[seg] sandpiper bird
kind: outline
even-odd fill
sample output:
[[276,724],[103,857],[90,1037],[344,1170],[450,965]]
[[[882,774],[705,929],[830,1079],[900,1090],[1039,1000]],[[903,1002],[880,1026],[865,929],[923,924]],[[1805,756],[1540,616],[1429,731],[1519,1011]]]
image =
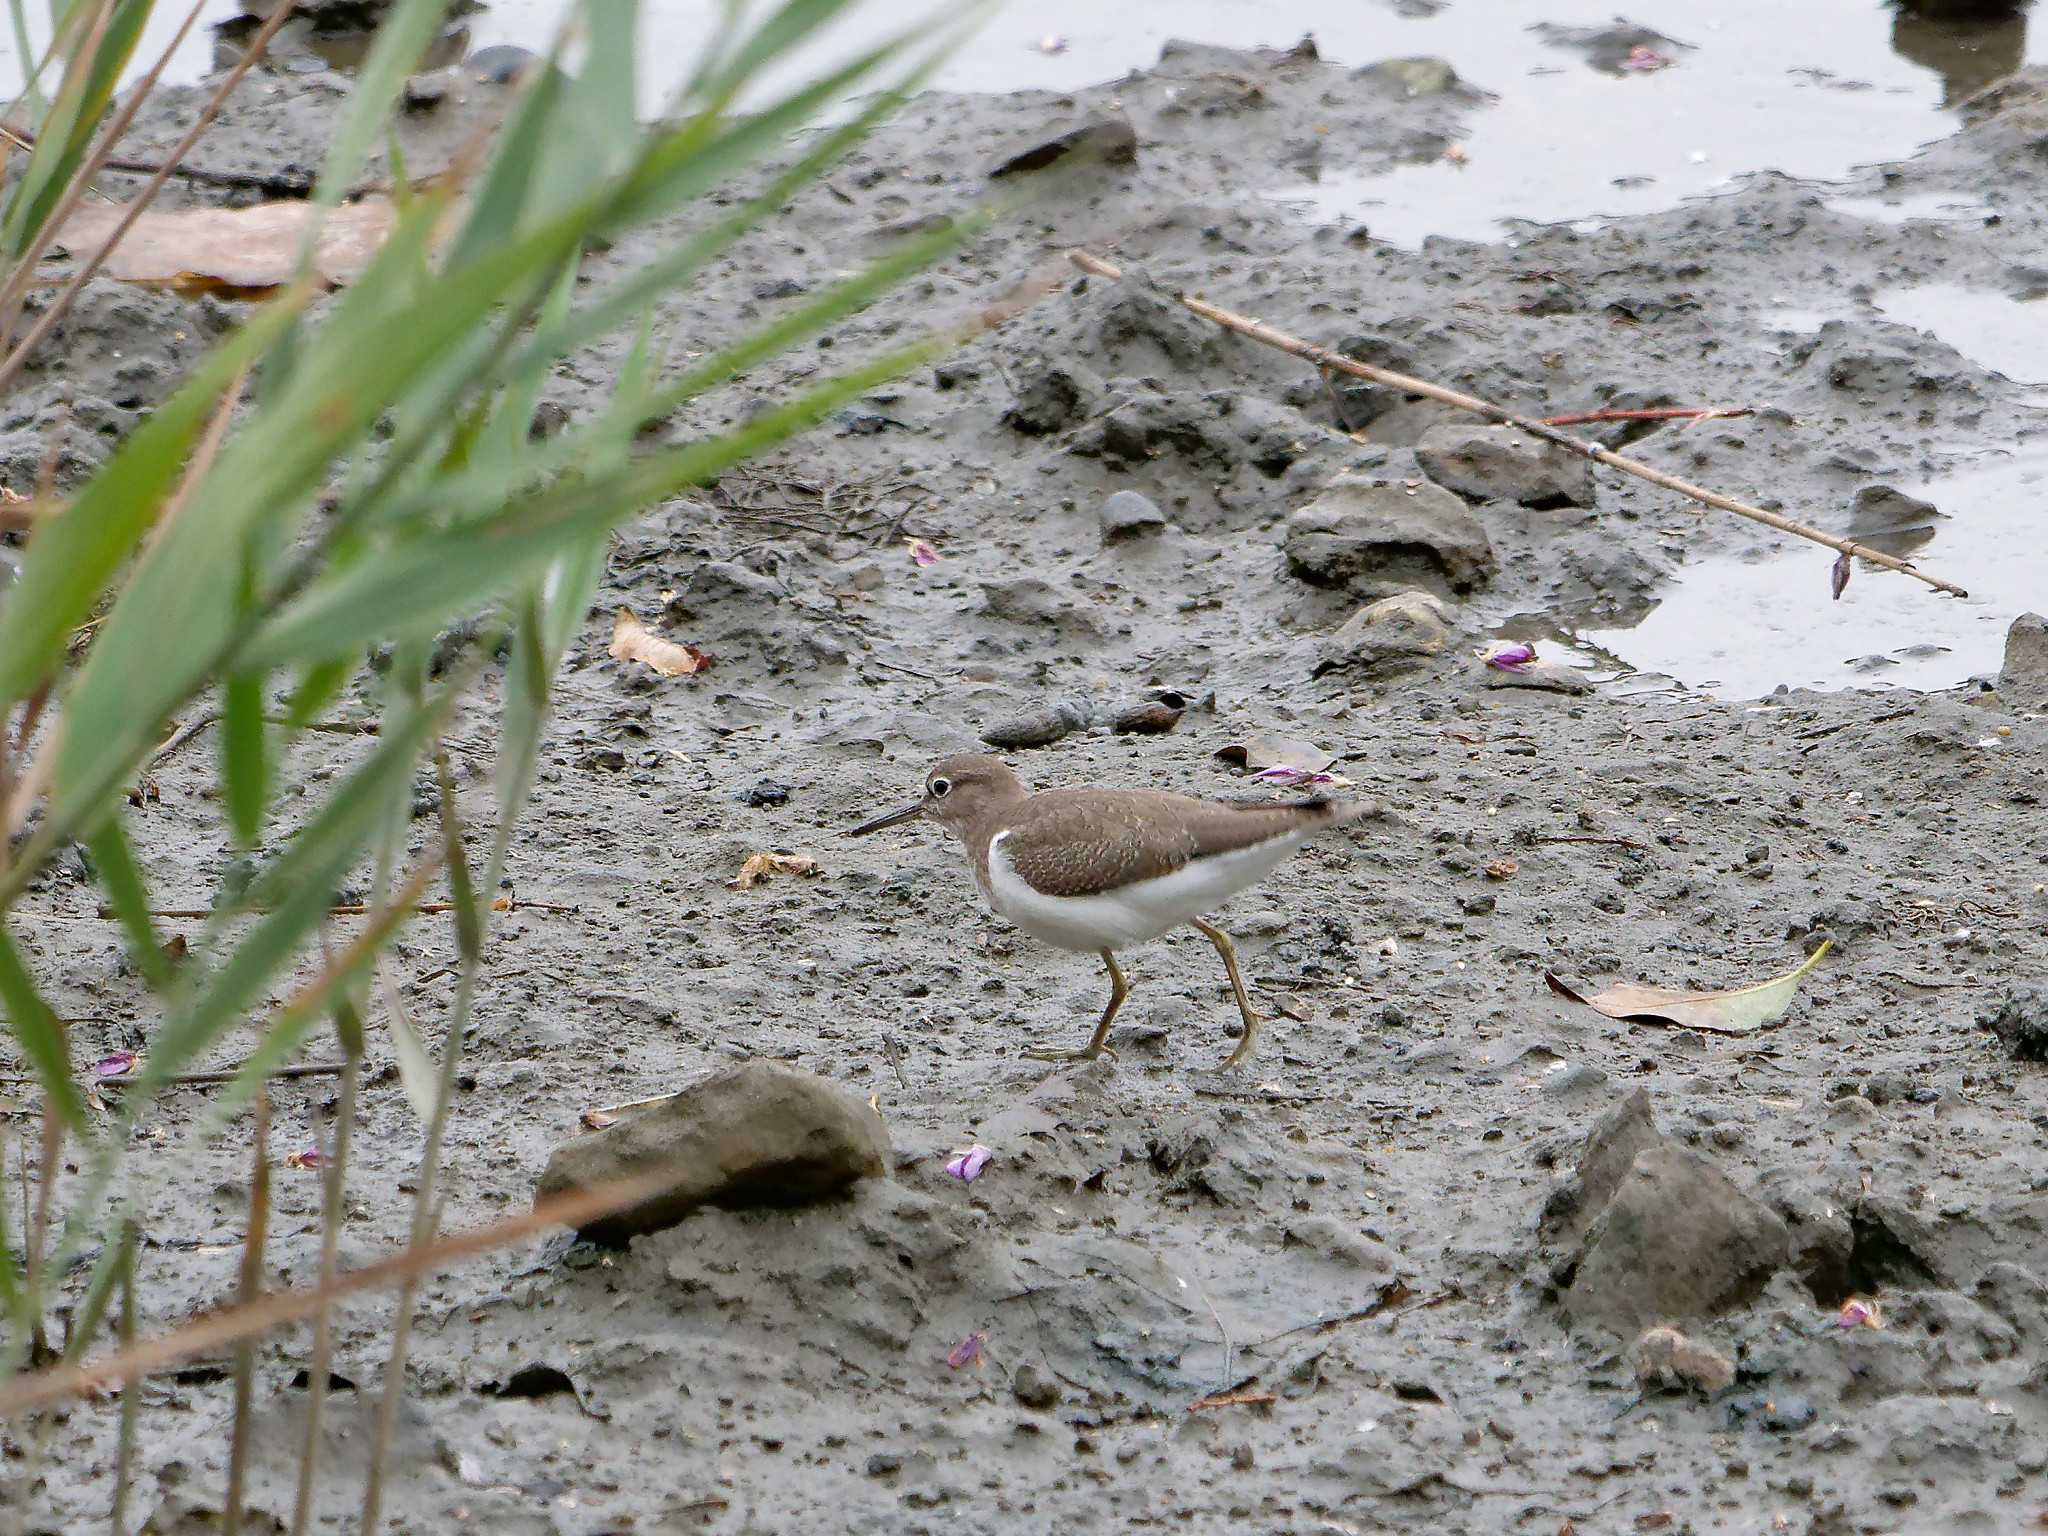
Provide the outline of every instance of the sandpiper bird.
[[1103,1054],[1110,1027],[1130,991],[1114,953],[1187,923],[1203,932],[1220,954],[1243,1019],[1243,1036],[1222,1066],[1235,1068],[1253,1055],[1260,1021],[1247,996],[1230,938],[1202,917],[1273,871],[1295,850],[1325,828],[1353,821],[1367,809],[1356,803],[1326,800],[1275,804],[1221,803],[1153,790],[1065,789],[1030,794],[1004,763],[987,755],[958,755],[929,770],[922,800],[851,829],[860,836],[923,816],[936,821],[964,845],[988,906],[1035,938],[1063,949],[1099,953],[1107,969],[1112,993],[1093,1035],[1084,1049],[1034,1049],[1025,1054],[1041,1060],[1087,1060]]

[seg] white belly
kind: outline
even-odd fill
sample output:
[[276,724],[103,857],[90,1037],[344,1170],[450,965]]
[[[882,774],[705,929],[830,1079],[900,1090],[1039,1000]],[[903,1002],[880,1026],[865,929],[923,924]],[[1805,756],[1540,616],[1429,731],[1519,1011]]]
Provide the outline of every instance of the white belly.
[[1001,847],[1008,834],[999,834],[990,845],[989,881],[984,893],[993,909],[1032,937],[1057,947],[1088,952],[1119,949],[1144,943],[1211,911],[1270,874],[1315,833],[1311,830],[1287,834],[1247,849],[1206,857],[1171,873],[1100,894],[1074,897],[1049,896],[1032,889],[1016,872]]

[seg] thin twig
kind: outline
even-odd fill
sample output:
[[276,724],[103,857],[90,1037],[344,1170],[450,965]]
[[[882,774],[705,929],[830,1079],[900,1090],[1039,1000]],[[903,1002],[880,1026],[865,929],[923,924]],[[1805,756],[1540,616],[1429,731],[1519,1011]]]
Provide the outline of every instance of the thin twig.
[[219,720],[221,711],[209,708],[189,722],[179,727],[160,745],[154,749],[146,761],[145,767],[154,767],[176,753],[207,728]]
[[[141,1383],[139,1377],[122,1384],[115,1484],[110,1522],[112,1536],[126,1536],[128,1504],[132,1480],[141,1402]],[[138,1227],[132,1219],[122,1223],[121,1296],[118,1329],[119,1348],[124,1352],[134,1347],[136,1314],[135,1291]]]
[[1670,408],[1607,409],[1538,418],[1542,425],[1554,427],[1614,422],[1720,419],[1745,417],[1754,414],[1754,408],[1745,407],[1723,408]]
[[[491,904],[495,912],[536,911],[556,914],[577,915],[581,910],[579,906],[547,903],[502,896]],[[218,915],[214,909],[183,908],[179,909],[148,909],[151,917],[171,920],[204,920]],[[377,909],[361,902],[330,906],[327,916],[367,916]],[[456,911],[459,904],[450,900],[420,903],[415,910],[418,914],[448,914]],[[118,916],[110,906],[100,905],[95,908],[97,918],[112,921]]]
[[1584,844],[1613,845],[1635,850],[1647,850],[1648,845],[1628,837],[1612,835],[1538,835],[1532,840],[1541,844]]
[[[160,1080],[160,1086],[167,1087],[223,1084],[237,1080],[241,1074],[240,1068],[171,1074]],[[330,1062],[288,1065],[273,1069],[265,1074],[266,1081],[275,1081],[332,1075],[346,1071],[346,1063]],[[127,1086],[124,1078],[101,1078],[93,1080],[93,1086],[103,1091]]]
[[[1175,293],[1177,301],[1192,312],[1237,333],[1300,358],[1322,369],[1332,369],[1406,393],[1420,395],[1513,427],[1579,455],[1670,490],[1693,501],[1737,515],[1914,578],[1955,597],[1968,597],[1966,589],[1924,572],[1901,558],[1815,529],[1778,514],[1709,490],[1487,401],[1416,378],[1360,362],[1198,298]],[[1121,269],[1087,251],[1070,251],[1069,258],[1079,269],[1117,282],[1124,278]]]
[[[450,885],[456,899],[456,929],[461,970],[444,1040],[435,1096],[418,1174],[410,1242],[415,1249],[432,1241],[439,1210],[434,1190],[466,1032],[481,971],[485,912],[472,882],[452,770],[445,748],[437,745],[435,756],[440,795],[440,813]],[[404,1376],[419,1276],[415,1273],[402,1279],[369,1454],[360,1527],[361,1536],[377,1536],[380,1526],[385,1464],[404,1390]]]
[[[364,1045],[361,1021],[352,1001],[345,998],[336,1011],[336,1024],[345,1060],[331,1144],[325,1167],[319,1288],[331,1289],[339,1273],[338,1252],[340,1231],[345,1213],[346,1177]],[[291,1530],[293,1536],[303,1536],[310,1527],[321,1447],[321,1426],[333,1356],[332,1308],[323,1304],[314,1316],[314,1344],[308,1386],[305,1435],[301,1448],[299,1482]]]
[[[263,1259],[269,1216],[270,1161],[269,1157],[270,1107],[267,1094],[258,1094],[254,1107],[254,1157],[238,1292],[238,1304],[248,1306],[261,1296]],[[250,1438],[255,1362],[254,1339],[238,1340],[234,1356],[234,1386],[231,1446],[223,1515],[223,1536],[239,1536]]]
[[[166,164],[141,190],[108,241],[82,263],[31,330],[0,363],[0,393],[4,393],[43,339],[67,313],[80,290],[98,271],[142,212],[146,210],[170,175],[170,167],[180,162],[205,132],[245,74],[259,62],[277,31],[294,12],[294,0],[282,0],[201,110],[195,122],[169,153]],[[120,115],[108,129],[86,175],[96,176],[172,54],[168,49],[151,74],[131,90]],[[71,209],[65,205],[47,223],[36,247],[24,261],[21,270],[27,273],[57,233]],[[196,4],[186,24],[187,28],[202,9]]]
[[421,1246],[410,1245],[383,1261],[339,1276],[332,1285],[270,1292],[252,1304],[222,1309],[111,1357],[19,1375],[0,1386],[0,1420],[8,1419],[151,1373],[162,1368],[304,1320],[338,1300],[365,1291],[385,1289],[557,1227],[577,1227],[638,1204],[673,1186],[675,1170],[666,1168],[556,1196],[529,1211]]

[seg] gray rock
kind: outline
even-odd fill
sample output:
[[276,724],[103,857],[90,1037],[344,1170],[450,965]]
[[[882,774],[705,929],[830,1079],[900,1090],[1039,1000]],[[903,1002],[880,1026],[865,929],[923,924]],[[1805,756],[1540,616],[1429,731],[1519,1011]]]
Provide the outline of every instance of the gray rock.
[[1498,566],[1484,528],[1457,497],[1426,479],[1392,480],[1347,475],[1334,478],[1315,500],[1288,519],[1281,546],[1293,573],[1316,585],[1345,588],[1374,598],[1420,587],[1446,597],[1485,585]]
[[1065,362],[1036,358],[1019,365],[1011,374],[1015,382],[1015,397],[1000,419],[1002,424],[1028,436],[1043,436],[1060,431],[1092,414],[1103,393],[1102,381],[1084,369]]
[[1789,1257],[1789,1238],[1783,1222],[1699,1156],[1667,1144],[1639,1151],[1611,1201],[1589,1227],[1563,1304],[1575,1325],[1599,1327],[1625,1338],[1654,1323],[1715,1316],[1751,1301]]
[[693,570],[676,595],[664,605],[664,618],[671,623],[697,616],[721,604],[736,602],[745,605],[771,605],[781,601],[781,591],[775,582],[735,562],[703,562]]
[[1105,544],[1111,544],[1157,532],[1166,527],[1167,520],[1162,511],[1150,499],[1135,491],[1121,490],[1108,497],[1099,511],[1102,539]]
[[1883,484],[1865,485],[1854,498],[1845,537],[1903,558],[1927,543],[1947,516],[1931,503]]
[[1023,577],[982,583],[985,613],[992,619],[1016,624],[1048,628],[1072,635],[1099,636],[1102,628],[1094,615],[1061,596],[1051,584],[1037,577]]
[[478,49],[462,62],[463,71],[480,83],[507,85],[515,83],[530,70],[542,62],[540,56],[530,49],[511,44],[497,44]]
[[1044,169],[1070,158],[1081,164],[1090,158],[1109,165],[1133,165],[1137,158],[1137,138],[1131,123],[1121,115],[1103,114],[1053,135],[1040,137],[1010,153],[989,172],[991,180]]
[[2048,1061],[2048,986],[2033,982],[2022,982],[2012,987],[2000,1004],[1984,1020],[2017,1060]]
[[671,1181],[662,1192],[624,1211],[590,1221],[579,1228],[583,1236],[612,1244],[673,1225],[701,1206],[749,1207],[800,1205],[833,1195],[859,1179],[883,1176],[890,1162],[890,1143],[880,1118],[857,1098],[821,1078],[784,1063],[758,1058],[695,1084],[669,1099],[626,1116],[608,1128],[559,1145],[552,1153],[537,1189],[536,1203],[570,1191],[662,1170]]
[[1024,1407],[1040,1411],[1050,1410],[1058,1405],[1062,1396],[1058,1383],[1035,1365],[1028,1362],[1018,1367],[1011,1384],[1014,1397]]
[[1734,1362],[1725,1355],[1671,1327],[1661,1326],[1646,1330],[1636,1342],[1634,1363],[1637,1380],[1643,1391],[1684,1390],[1710,1395],[1731,1386],[1735,1377]]
[[1546,1238],[1576,1240],[1611,1200],[1641,1151],[1663,1144],[1664,1138],[1655,1126],[1649,1093],[1641,1087],[1610,1111],[1589,1132],[1581,1150],[1574,1179],[1551,1193],[1539,1222]]
[[1452,65],[1443,59],[1427,55],[1383,60],[1355,71],[1351,78],[1405,99],[1414,99],[1451,93],[1460,89],[1460,79]]
[[1631,54],[1638,48],[1648,49],[1670,60],[1679,51],[1690,51],[1690,46],[1619,17],[1610,24],[1595,26],[1577,26],[1546,22],[1536,24],[1529,29],[1546,45],[1580,54],[1589,66],[1599,71],[1618,75],[1624,73]]
[[2048,708],[2048,619],[2037,613],[2026,613],[2017,618],[2009,628],[1999,680],[1999,690],[2011,704],[2024,709]]
[[1362,608],[1319,645],[1316,676],[1334,670],[1355,670],[1370,674],[1399,671],[1442,653],[1450,634],[1446,604],[1432,593],[1411,591],[1385,598]]
[[1538,661],[1513,670],[1489,666],[1482,661],[1474,664],[1482,687],[1489,689],[1521,689],[1577,695],[1590,692],[1592,687],[1583,674],[1573,668],[1554,663]]
[[[1406,403],[1409,397],[1400,391],[1373,382],[1332,371],[1328,376],[1328,391],[1334,402],[1338,425],[1346,431],[1357,432]],[[1335,349],[1343,356],[1368,365],[1412,376],[1420,372],[1420,363],[1410,346],[1380,334],[1358,334],[1344,337]]]
[[1415,447],[1416,459],[1431,478],[1453,491],[1476,500],[1508,499],[1536,509],[1593,505],[1595,498],[1593,467],[1590,460],[1514,428],[1463,420],[1442,423],[1430,429]]

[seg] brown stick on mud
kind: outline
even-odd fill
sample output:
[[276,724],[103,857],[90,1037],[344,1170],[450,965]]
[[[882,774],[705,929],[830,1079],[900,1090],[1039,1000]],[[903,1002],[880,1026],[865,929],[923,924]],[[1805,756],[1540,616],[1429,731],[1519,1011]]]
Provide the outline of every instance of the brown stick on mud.
[[[1964,588],[1923,572],[1909,562],[1879,550],[1833,536],[1783,516],[1704,488],[1485,400],[1417,378],[1366,364],[1280,331],[1257,320],[1180,292],[1172,296],[1188,310],[1222,327],[1305,360],[1323,370],[1333,370],[1411,394],[1420,395],[1513,427],[1579,455],[1672,491],[1695,502],[1729,512],[1919,580],[1940,591],[1960,598],[1969,596]],[[1069,251],[1069,260],[1084,272],[1121,282],[1123,270],[1085,250]]]

